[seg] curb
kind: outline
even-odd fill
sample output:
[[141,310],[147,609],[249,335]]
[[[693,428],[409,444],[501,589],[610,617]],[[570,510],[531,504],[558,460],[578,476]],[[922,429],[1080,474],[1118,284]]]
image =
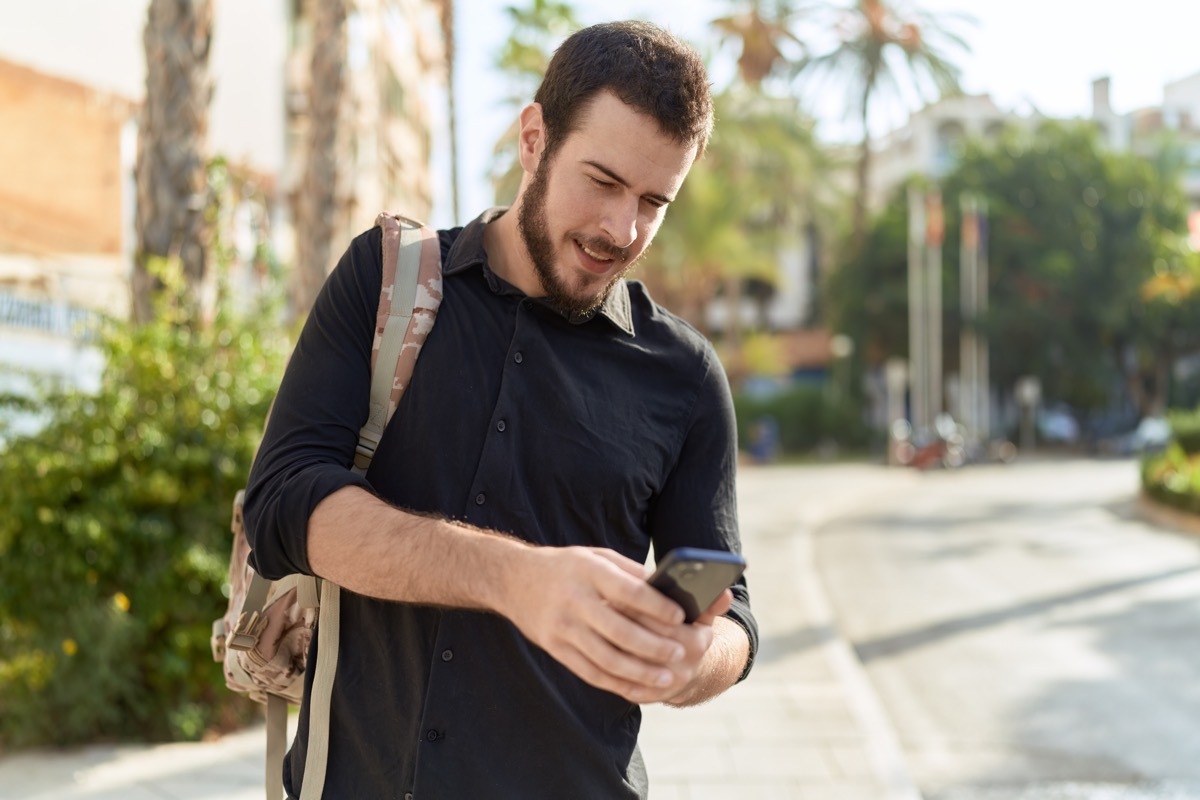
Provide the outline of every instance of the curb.
[[[812,578],[801,586],[802,597],[813,623],[833,633],[821,646],[840,686],[845,692],[849,708],[865,738],[864,746],[874,775],[883,788],[885,800],[924,800],[911,775],[895,728],[889,715],[855,649],[837,627],[827,593],[815,562],[813,545],[815,534],[835,520],[852,518],[863,507],[853,499],[841,498],[842,502],[834,501],[799,527],[799,535],[793,538],[793,558]],[[910,470],[903,473],[894,473],[886,467],[889,481],[900,481],[895,491],[903,491],[906,485],[920,480],[920,475]]]
[[1167,505],[1153,499],[1143,492],[1137,495],[1136,504],[1137,512],[1144,520],[1160,527],[1171,529],[1180,533],[1196,536],[1200,536],[1200,516]]

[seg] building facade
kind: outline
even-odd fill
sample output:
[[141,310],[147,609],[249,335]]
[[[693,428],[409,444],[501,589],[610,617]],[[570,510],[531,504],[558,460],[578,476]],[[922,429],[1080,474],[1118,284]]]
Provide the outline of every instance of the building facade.
[[[140,48],[148,0],[123,0],[113,14],[65,0],[43,0],[29,5],[0,32],[0,164],[0,319],[0,390],[19,390],[30,371],[93,382],[101,367],[87,345],[93,313],[128,318],[130,305],[138,109],[145,84],[144,52]],[[244,3],[216,3],[209,68],[214,91],[209,107],[208,153],[225,158],[244,186],[254,186],[254,207],[227,209],[235,255],[247,272],[253,270],[254,242],[265,234],[284,265],[292,254],[291,203],[303,172],[307,77],[311,56],[311,34],[306,27],[316,0],[256,0]],[[435,106],[446,101],[446,72],[439,20],[448,0],[350,0],[348,20],[348,123],[339,167],[343,173],[335,259],[351,236],[371,226],[378,211],[392,208],[427,217],[433,202],[431,152],[441,120]],[[89,42],[83,58],[72,37]],[[139,58],[115,57],[136,48]],[[261,273],[242,281],[250,287]]]

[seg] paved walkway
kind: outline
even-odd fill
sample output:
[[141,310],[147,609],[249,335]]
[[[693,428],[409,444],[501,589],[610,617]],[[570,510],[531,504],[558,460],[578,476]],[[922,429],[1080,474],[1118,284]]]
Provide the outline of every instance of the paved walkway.
[[[918,474],[861,465],[841,465],[825,468],[744,468],[739,489],[740,509],[751,590],[762,639],[758,662],[749,680],[707,705],[683,710],[647,706],[641,742],[656,800],[921,800],[906,770],[894,731],[851,648],[834,627],[825,594],[812,564],[811,531],[841,510],[897,498]],[[28,753],[0,759],[0,800],[258,800],[262,795],[263,732],[253,728],[212,743],[91,747],[67,753]]]

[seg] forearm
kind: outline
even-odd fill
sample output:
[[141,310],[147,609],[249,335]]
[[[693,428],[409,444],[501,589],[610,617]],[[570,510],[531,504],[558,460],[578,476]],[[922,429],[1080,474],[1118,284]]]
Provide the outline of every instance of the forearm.
[[721,694],[735,684],[743,673],[750,655],[750,643],[745,630],[737,623],[720,615],[713,620],[713,640],[703,657],[693,680],[678,694],[665,701],[667,705],[683,707],[701,704]]
[[358,487],[344,487],[322,500],[310,516],[307,535],[308,559],[314,573],[356,593],[387,600],[501,612],[507,588],[504,584],[516,571],[515,564],[532,549],[528,544],[505,535],[438,518],[411,513],[391,506]]

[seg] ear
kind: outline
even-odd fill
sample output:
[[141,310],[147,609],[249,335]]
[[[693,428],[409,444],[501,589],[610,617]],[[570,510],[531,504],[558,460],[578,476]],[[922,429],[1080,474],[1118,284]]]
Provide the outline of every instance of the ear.
[[518,156],[523,169],[526,173],[531,174],[535,172],[545,146],[545,130],[540,103],[532,103],[524,107],[520,113],[519,144]]

